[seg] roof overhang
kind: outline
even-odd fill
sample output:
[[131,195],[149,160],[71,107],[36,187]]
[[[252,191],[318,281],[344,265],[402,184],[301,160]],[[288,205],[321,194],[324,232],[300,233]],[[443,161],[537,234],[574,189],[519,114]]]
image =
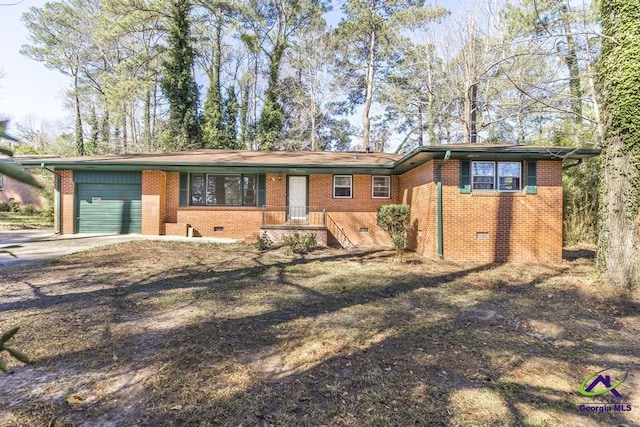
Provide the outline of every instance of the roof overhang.
[[177,172],[186,171],[190,172],[225,173],[278,173],[292,175],[323,174],[370,174],[389,175],[393,174],[393,163],[386,165],[373,164],[351,165],[320,165],[316,164],[308,165],[257,164],[200,163],[184,163],[178,164],[147,162],[136,162],[118,163],[114,161],[104,162],[85,162],[79,161],[69,162],[52,160],[42,161],[29,160],[16,162],[25,167],[32,167],[49,168],[55,170],[104,171],[127,171],[160,170],[170,172]]
[[442,145],[419,147],[407,154],[396,162],[393,169],[393,174],[401,174],[421,164],[434,160],[444,159],[447,152],[450,152],[449,159],[462,160],[486,160],[509,161],[536,160],[552,160],[556,161],[579,160],[600,155],[601,149],[562,147],[512,146],[470,146]]
[[308,164],[239,162],[192,161],[150,161],[143,156],[136,158],[120,156],[105,159],[104,157],[94,158],[90,157],[69,159],[50,157],[14,159],[16,162],[24,167],[37,167],[58,170],[132,171],[153,170],[180,172],[239,173],[277,173],[293,175],[322,174],[363,174],[398,175],[406,172],[422,164],[435,160],[444,159],[449,152],[449,159],[514,161],[531,160],[552,160],[556,161],[579,160],[599,155],[602,150],[589,148],[523,146],[505,145],[498,146],[480,145],[440,145],[418,147],[397,160],[380,163],[343,164],[335,163],[312,163]]

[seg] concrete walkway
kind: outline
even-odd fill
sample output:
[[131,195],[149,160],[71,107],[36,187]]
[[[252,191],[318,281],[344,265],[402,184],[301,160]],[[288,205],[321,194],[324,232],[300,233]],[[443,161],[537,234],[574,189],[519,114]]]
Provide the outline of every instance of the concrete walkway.
[[136,234],[120,235],[88,234],[58,235],[49,230],[18,230],[16,231],[0,231],[0,269],[8,267],[61,256],[83,251],[93,248],[135,240],[162,240],[207,243],[235,243],[237,240],[229,239],[194,238],[166,236],[145,236]]

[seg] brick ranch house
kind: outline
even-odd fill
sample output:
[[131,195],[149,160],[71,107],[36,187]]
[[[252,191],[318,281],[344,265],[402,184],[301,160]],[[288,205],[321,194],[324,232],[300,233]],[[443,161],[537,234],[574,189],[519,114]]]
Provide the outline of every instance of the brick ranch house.
[[402,203],[411,205],[411,227],[407,247],[423,255],[458,261],[489,262],[560,262],[562,255],[562,169],[578,164],[585,158],[598,155],[600,150],[551,147],[488,145],[442,145],[419,147],[406,155],[357,152],[307,152],[224,150],[198,150],[185,152],[23,160],[22,166],[46,168],[56,174],[56,231],[62,234],[93,232],[162,235],[220,237],[254,241],[259,232],[267,232],[277,241],[283,234],[298,230],[315,233],[320,244],[363,245],[390,245],[390,239],[376,224],[376,209],[383,204]]

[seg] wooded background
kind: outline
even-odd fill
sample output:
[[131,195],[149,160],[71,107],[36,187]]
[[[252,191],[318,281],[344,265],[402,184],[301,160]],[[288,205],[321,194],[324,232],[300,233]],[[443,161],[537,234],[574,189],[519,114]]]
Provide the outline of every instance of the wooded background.
[[452,11],[433,3],[411,0],[70,0],[47,2],[43,8],[32,8],[22,17],[31,39],[21,53],[69,76],[68,104],[76,120],[72,131],[49,130],[31,120],[18,124],[18,137],[28,143],[17,152],[84,155],[210,148],[311,150],[364,149],[405,152],[423,144],[494,143],[589,147],[603,147],[603,155],[565,173],[564,226],[566,243],[599,241],[602,270],[624,272],[613,280],[637,284],[640,274],[637,238],[640,143],[640,114],[635,114],[640,80],[638,37],[640,3],[636,0],[478,0]]

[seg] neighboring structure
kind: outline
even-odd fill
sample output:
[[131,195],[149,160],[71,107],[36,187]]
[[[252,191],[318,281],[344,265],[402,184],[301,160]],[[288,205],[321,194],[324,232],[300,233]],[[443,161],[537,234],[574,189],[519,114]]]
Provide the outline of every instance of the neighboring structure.
[[28,185],[0,173],[0,203],[6,203],[15,202],[20,205],[31,204],[35,206],[38,210],[44,210],[52,208],[44,193],[47,189],[47,180],[50,188],[52,179],[49,172],[42,172],[40,169],[28,170],[34,178],[45,185],[45,190],[39,191]]
[[319,242],[347,245],[389,245],[389,238],[376,224],[376,210],[382,204],[403,203],[411,205],[411,228],[408,247],[426,256],[438,256],[457,261],[490,262],[517,261],[560,262],[562,255],[562,162],[599,155],[599,150],[552,147],[474,145],[422,146],[405,155],[356,152],[284,152],[217,150],[93,157],[32,159],[21,162],[24,166],[54,169],[59,178],[56,200],[56,228],[63,234],[83,232],[136,233],[151,235],[195,235],[254,240],[257,234],[266,231],[276,238],[293,230],[304,230],[316,233]]

